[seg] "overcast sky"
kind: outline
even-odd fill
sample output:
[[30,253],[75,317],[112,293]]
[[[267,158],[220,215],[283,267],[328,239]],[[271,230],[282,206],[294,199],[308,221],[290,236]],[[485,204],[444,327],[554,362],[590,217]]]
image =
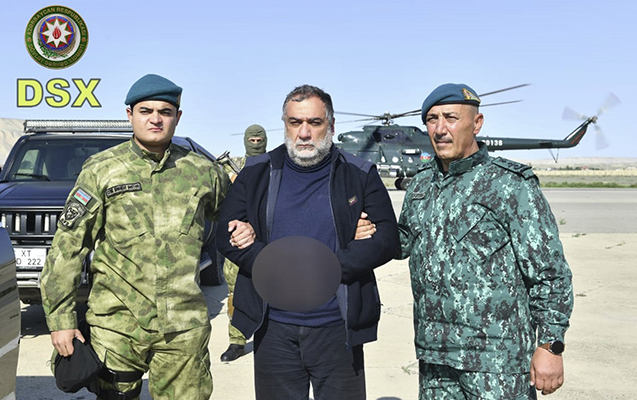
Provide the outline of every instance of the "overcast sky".
[[[163,75],[184,88],[182,100],[183,117],[177,131],[179,135],[190,136],[217,155],[228,149],[232,155],[243,155],[242,136],[231,136],[256,122],[269,130],[269,150],[282,142],[281,106],[286,94],[300,83],[317,85],[332,95],[336,111],[369,114],[398,113],[419,108],[427,94],[442,82],[464,82],[480,93],[524,83],[532,86],[484,98],[484,102],[524,99],[522,103],[486,108],[482,135],[562,139],[580,123],[561,119],[565,105],[586,115],[594,115],[612,92],[622,103],[606,112],[598,122],[611,146],[596,151],[593,128],[578,147],[562,150],[559,157],[634,157],[637,153],[637,124],[624,118],[637,112],[637,44],[637,3],[629,0],[587,1],[453,1],[398,0],[334,1],[151,1],[29,1],[3,2],[2,61],[0,68],[0,117],[28,119],[125,119],[124,98],[132,83],[149,72]],[[25,50],[25,31],[28,21],[39,9],[56,4],[69,7],[81,15],[89,29],[89,43],[85,55],[77,64],[62,70],[47,69],[37,64]],[[102,107],[52,108],[43,103],[33,108],[17,108],[17,80],[29,78],[45,83],[51,79],[102,79],[94,92]],[[545,150],[500,153],[507,157],[527,159],[551,157]],[[361,122],[336,124],[336,133],[360,129]],[[396,119],[395,123],[423,127],[419,118]],[[337,122],[353,119],[338,114]]]

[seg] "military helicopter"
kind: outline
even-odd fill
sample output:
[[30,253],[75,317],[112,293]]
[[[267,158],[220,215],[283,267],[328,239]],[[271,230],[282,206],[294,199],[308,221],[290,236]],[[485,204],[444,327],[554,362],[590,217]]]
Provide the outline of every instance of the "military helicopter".
[[[421,165],[432,160],[435,153],[433,149],[427,131],[414,126],[404,126],[392,124],[394,119],[403,117],[419,115],[421,109],[411,111],[399,114],[386,113],[381,115],[374,115],[339,112],[334,113],[369,117],[358,121],[372,120],[381,121],[383,125],[370,125],[364,126],[362,131],[351,131],[339,134],[337,137],[340,143],[334,143],[344,150],[376,164],[381,177],[395,178],[395,188],[405,190]],[[534,149],[548,149],[557,163],[557,158],[552,154],[551,149],[569,148],[578,145],[585,134],[590,124],[595,124],[604,110],[618,103],[618,98],[611,94],[605,104],[595,116],[588,117],[565,108],[563,117],[582,119],[582,123],[563,139],[540,139],[484,136],[477,136],[477,140],[485,143],[490,151]],[[482,97],[529,85],[525,84],[478,95]],[[607,144],[598,127],[598,148],[602,148]],[[514,103],[522,100],[487,104],[480,107]]]

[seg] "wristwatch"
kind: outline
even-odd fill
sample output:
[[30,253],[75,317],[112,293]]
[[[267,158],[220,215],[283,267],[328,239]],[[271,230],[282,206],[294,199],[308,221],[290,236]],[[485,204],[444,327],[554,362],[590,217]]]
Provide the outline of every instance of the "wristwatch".
[[562,341],[558,340],[553,340],[553,341],[540,345],[539,347],[543,348],[555,355],[561,355],[565,349],[565,345]]

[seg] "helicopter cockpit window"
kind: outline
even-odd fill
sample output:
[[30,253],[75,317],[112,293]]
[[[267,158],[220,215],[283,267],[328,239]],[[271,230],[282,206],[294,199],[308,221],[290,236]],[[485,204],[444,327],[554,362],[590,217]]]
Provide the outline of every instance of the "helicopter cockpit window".
[[385,141],[402,141],[402,140],[404,136],[402,132],[402,131],[397,130],[395,131],[384,132],[382,136],[384,142]]

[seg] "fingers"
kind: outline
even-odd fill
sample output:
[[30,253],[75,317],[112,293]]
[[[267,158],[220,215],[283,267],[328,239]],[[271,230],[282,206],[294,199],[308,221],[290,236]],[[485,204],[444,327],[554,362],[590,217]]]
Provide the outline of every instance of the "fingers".
[[562,386],[564,382],[564,375],[562,357],[557,355],[553,355],[548,351],[542,348],[538,348],[534,354],[531,362],[530,375],[530,383],[533,386],[544,395],[552,394]]
[[535,377],[535,371],[532,364],[530,372],[530,385],[532,386],[536,386],[535,383],[536,378]]
[[240,221],[236,220],[233,220],[228,222],[228,232],[233,232],[236,228]]
[[360,218],[357,223],[357,227],[354,240],[359,240],[371,238],[376,231],[376,225],[371,222],[368,218],[368,214],[363,211]]
[[230,243],[235,247],[240,249],[244,249],[248,247],[253,244],[256,238],[256,235],[252,226],[248,223],[235,220],[229,223],[229,231],[232,232],[230,239]]
[[77,337],[79,339],[84,343],[84,338],[78,329],[70,329],[68,330],[55,331],[51,332],[51,341],[54,347],[59,354],[64,357],[67,357],[73,354],[74,350],[73,343],[73,338]]

